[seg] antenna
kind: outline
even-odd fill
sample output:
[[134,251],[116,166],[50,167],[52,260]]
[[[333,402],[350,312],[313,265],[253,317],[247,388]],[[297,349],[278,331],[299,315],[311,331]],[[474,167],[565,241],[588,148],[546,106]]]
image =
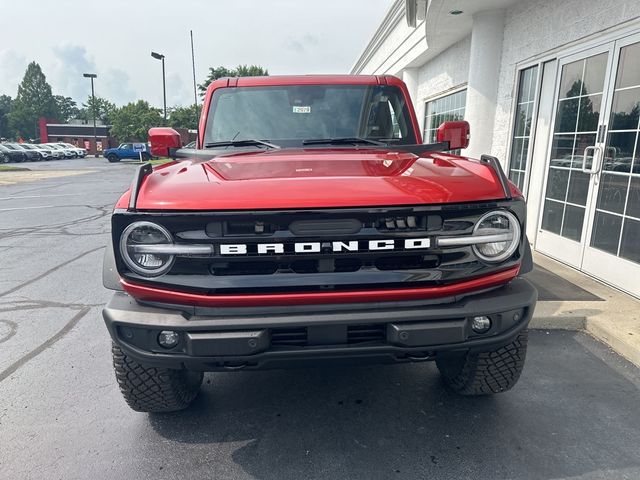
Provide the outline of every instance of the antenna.
[[196,120],[196,124],[197,140],[196,145],[199,141],[199,125],[198,108],[197,87],[195,65],[194,45],[193,36],[193,31],[190,29],[191,48],[192,64],[193,79],[194,97],[194,101]]

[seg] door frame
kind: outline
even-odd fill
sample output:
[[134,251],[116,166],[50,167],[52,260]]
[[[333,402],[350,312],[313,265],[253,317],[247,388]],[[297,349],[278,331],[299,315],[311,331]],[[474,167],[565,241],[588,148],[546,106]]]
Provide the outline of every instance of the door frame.
[[[540,197],[540,203],[537,220],[536,250],[575,268],[581,269],[587,235],[587,223],[590,223],[589,215],[591,204],[594,198],[593,193],[595,180],[594,175],[590,176],[580,242],[566,238],[542,229],[542,220],[545,211],[544,207],[549,176],[553,138],[557,118],[557,111],[559,104],[559,91],[562,74],[562,66],[571,63],[604,53],[608,54],[602,93],[601,111],[598,120],[598,127],[606,122],[603,117],[609,117],[604,109],[610,102],[610,88],[612,72],[613,58],[615,51],[615,41],[610,41],[557,58],[557,63],[551,122],[545,157],[544,180]],[[597,133],[595,146],[603,146],[598,142]]]

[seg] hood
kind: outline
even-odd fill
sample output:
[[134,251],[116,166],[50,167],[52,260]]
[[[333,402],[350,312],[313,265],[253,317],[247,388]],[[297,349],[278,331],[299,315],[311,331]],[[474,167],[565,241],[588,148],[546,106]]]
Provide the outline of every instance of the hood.
[[[382,206],[453,203],[503,199],[504,195],[500,182],[491,167],[472,160],[442,153],[419,156],[410,153],[375,149],[289,149],[254,152],[245,152],[220,156],[205,161],[196,159],[170,163],[156,168],[142,183],[136,207],[143,210],[223,210]],[[118,204],[126,205],[128,194]]]

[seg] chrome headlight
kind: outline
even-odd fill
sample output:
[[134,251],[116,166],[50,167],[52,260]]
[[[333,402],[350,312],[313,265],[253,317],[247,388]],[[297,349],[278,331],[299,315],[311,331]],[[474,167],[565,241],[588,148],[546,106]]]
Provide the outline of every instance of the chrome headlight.
[[163,227],[157,224],[146,221],[139,221],[131,224],[123,231],[120,241],[120,252],[124,261],[131,270],[138,274],[151,277],[161,275],[170,269],[175,259],[175,255],[164,253],[154,253],[154,248],[163,245],[173,246],[173,238],[169,232]]
[[494,263],[503,261],[509,258],[515,251],[518,247],[520,240],[520,235],[521,231],[519,221],[512,213],[505,211],[493,211],[482,216],[476,224],[473,233],[474,237],[486,237],[486,239],[473,245],[473,249],[475,253],[481,260]]

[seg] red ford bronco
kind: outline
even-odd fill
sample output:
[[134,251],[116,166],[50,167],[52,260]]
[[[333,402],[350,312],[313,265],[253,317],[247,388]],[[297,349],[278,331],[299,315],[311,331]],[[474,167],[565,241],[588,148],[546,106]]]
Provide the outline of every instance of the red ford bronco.
[[112,339],[116,377],[126,401],[135,410],[154,413],[186,408],[197,394],[205,372],[293,367],[335,362],[413,362],[434,360],[447,386],[464,395],[491,394],[511,389],[522,371],[527,347],[527,327],[537,300],[537,290],[521,276],[533,268],[525,230],[525,203],[521,193],[508,180],[494,156],[474,160],[451,153],[469,145],[469,125],[465,122],[444,122],[438,130],[438,143],[422,144],[419,126],[405,84],[392,76],[292,76],[219,79],[210,85],[203,107],[196,149],[182,149],[179,135],[168,127],[149,130],[152,154],[173,157],[176,161],[152,169],[148,164],[140,166],[129,190],[119,200],[112,215],[112,240],[105,257],[103,285],[116,292],[102,313]]

